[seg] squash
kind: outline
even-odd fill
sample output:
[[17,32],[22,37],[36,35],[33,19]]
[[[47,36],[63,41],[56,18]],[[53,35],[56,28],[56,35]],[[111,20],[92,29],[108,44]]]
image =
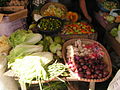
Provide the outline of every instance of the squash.
[[67,11],[66,19],[72,22],[76,22],[78,19],[78,14],[75,12],[69,11],[68,13]]

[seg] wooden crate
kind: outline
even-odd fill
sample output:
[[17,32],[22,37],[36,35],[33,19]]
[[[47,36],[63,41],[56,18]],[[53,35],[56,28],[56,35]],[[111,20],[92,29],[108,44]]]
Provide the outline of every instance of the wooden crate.
[[9,19],[9,21],[13,21],[19,19],[26,18],[27,16],[28,10],[27,9],[23,9],[21,10],[20,10],[16,12],[9,14],[0,13],[0,22],[5,18],[3,17],[8,17]]

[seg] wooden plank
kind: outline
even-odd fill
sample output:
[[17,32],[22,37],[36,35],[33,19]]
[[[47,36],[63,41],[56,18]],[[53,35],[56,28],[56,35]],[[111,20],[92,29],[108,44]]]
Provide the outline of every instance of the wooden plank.
[[28,11],[29,10],[26,9],[22,10],[12,14],[11,14],[4,15],[9,17],[9,21],[13,21],[19,19],[26,18],[27,16]]
[[14,12],[21,10],[25,9],[24,8],[24,6],[9,6],[7,7],[1,7],[0,9],[2,9],[4,11],[16,11]]

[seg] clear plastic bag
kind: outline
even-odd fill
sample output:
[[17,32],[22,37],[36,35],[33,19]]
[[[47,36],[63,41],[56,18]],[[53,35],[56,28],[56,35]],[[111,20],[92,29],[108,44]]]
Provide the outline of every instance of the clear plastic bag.
[[118,70],[118,71],[113,79],[110,83],[107,89],[108,90],[120,90],[120,70]]
[[10,36],[10,34],[18,29],[24,29],[26,24],[26,18],[20,19],[18,19],[14,21],[9,22],[9,19],[8,18],[4,18],[2,22],[0,22],[0,36],[4,35],[9,36]]

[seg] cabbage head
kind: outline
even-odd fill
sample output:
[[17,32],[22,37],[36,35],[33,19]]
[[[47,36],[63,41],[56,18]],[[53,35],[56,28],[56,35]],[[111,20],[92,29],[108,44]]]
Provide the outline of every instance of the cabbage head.
[[34,33],[30,30],[26,31],[28,30],[22,30],[20,29],[16,31],[11,34],[9,38],[9,41],[12,47],[15,47],[16,45],[23,44],[28,44],[33,45],[37,43],[42,39],[42,36],[43,35]]

